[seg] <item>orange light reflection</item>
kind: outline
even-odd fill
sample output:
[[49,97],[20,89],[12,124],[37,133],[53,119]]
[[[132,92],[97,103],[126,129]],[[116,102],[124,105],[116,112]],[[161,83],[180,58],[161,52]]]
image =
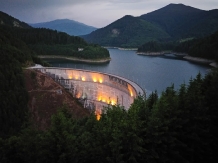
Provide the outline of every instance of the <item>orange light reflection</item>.
[[96,109],[95,113],[97,121],[98,120],[100,120],[101,116],[101,110],[100,109]]

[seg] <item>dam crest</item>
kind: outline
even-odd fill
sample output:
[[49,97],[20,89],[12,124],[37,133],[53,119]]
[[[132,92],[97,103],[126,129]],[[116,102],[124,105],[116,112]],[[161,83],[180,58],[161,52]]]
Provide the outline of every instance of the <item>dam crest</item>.
[[116,75],[88,70],[78,69],[62,68],[56,67],[33,67],[30,69],[34,69],[43,73],[49,76],[62,85],[66,89],[84,105],[84,107],[92,110],[93,109],[100,113],[105,106],[112,105],[118,105],[123,106],[127,110],[133,102],[135,98],[139,95],[143,95],[144,93],[143,89],[138,85],[130,80]]

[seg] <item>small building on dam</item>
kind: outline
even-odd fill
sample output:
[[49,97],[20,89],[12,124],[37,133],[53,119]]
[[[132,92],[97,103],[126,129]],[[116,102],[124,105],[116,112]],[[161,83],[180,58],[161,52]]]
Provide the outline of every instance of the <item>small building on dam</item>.
[[124,107],[124,109],[128,109],[135,99],[139,94],[143,95],[144,93],[143,89],[135,83],[125,78],[118,76],[110,74],[92,71],[79,69],[60,68],[50,67],[44,67],[40,68],[36,67],[32,68],[46,74],[51,77],[57,82],[58,82],[72,93],[73,96],[77,98],[83,103],[84,107],[90,109],[94,109],[100,113],[104,106],[113,105],[119,105]]

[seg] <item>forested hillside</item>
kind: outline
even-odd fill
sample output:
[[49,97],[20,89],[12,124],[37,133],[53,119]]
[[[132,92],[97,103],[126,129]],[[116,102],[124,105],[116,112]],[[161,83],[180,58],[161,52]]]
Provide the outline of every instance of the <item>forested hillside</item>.
[[142,43],[154,40],[159,41],[166,41],[170,39],[170,37],[165,31],[151,23],[142,19],[127,15],[122,18],[103,28],[97,30],[88,35],[84,36],[81,36],[87,41],[93,43],[97,43],[101,45],[107,46],[130,47],[136,47],[142,44]]
[[194,38],[204,37],[214,33],[214,32],[218,30],[218,9],[216,9],[208,11],[202,10],[192,7],[181,4],[170,4],[158,10],[145,14],[139,17],[145,20],[155,24],[159,26],[165,31],[175,40],[193,37]]
[[199,57],[209,59],[213,59],[217,61],[218,61],[218,31],[213,34],[207,37],[200,39],[195,39],[183,42],[182,42],[175,47],[174,51],[176,52],[180,52],[189,54],[191,56],[195,57]]
[[[16,28],[5,25],[0,25],[0,163],[41,163],[104,162],[113,163],[111,162],[166,163],[180,162],[189,163],[212,162],[218,162],[218,83],[218,69],[212,69],[204,78],[199,74],[194,78],[190,79],[188,85],[182,84],[179,90],[174,90],[173,85],[166,88],[158,98],[157,92],[154,92],[147,97],[140,96],[136,98],[128,110],[124,110],[122,106],[109,106],[102,112],[100,120],[97,120],[94,111],[89,116],[79,119],[74,117],[75,112],[70,112],[68,107],[61,107],[57,113],[51,116],[50,127],[45,128],[40,127],[41,131],[30,122],[30,112],[28,107],[28,93],[25,87],[23,72],[23,68],[30,65],[34,62],[42,62],[37,56],[40,52],[33,48],[37,46],[45,48],[55,46],[61,47],[73,45],[77,43],[84,46],[84,52],[91,51],[89,52],[97,51],[101,48],[96,45],[91,45],[85,46],[86,42],[79,38],[69,36],[64,33],[59,33],[55,31],[42,29],[37,30]],[[193,49],[198,48],[197,54],[205,49],[213,50],[213,54],[217,54],[217,32],[214,35],[193,43]],[[30,83],[34,83],[36,78],[41,80],[41,85],[47,86],[43,84],[44,78],[31,72]],[[154,42],[150,46],[154,46],[155,49],[159,49],[159,45]],[[33,89],[38,90],[39,87],[36,82]],[[39,93],[38,97],[43,98]],[[46,116],[39,114],[36,116]],[[35,117],[39,121],[42,119]]]
[[157,41],[161,43],[166,42],[178,41],[191,38],[202,38],[208,36],[212,34],[218,30],[218,9],[208,11],[202,10],[192,7],[181,4],[169,4],[169,5],[138,17],[126,16],[114,22],[103,28],[97,30],[88,35],[82,37],[89,42],[96,43],[106,46],[125,47],[138,47],[148,42]]
[[26,28],[33,28],[24,22],[22,22],[19,20],[1,11],[0,12],[0,25],[5,25],[13,27]]
[[137,51],[140,52],[159,52],[170,51],[176,47],[174,46],[176,46],[174,42],[162,43],[155,41],[151,41],[149,42],[148,42],[139,47]]
[[29,56],[27,56],[19,50],[9,45],[6,48],[4,45],[0,44],[0,107],[0,137],[6,137],[10,135],[12,135],[18,132],[27,120],[27,115],[28,111],[27,107],[28,97],[27,92],[25,88],[23,77],[23,72],[21,67],[22,63],[24,63],[28,60]]
[[[102,47],[97,45],[89,44],[79,37],[75,36],[71,36],[63,32],[59,32],[55,30],[53,30],[42,28],[36,29],[31,27],[25,23],[21,22],[18,20],[4,13],[0,13],[0,19],[3,23],[0,24],[1,32],[0,30],[1,37],[7,38],[8,36],[12,36],[18,40],[26,44],[28,50],[32,51],[36,55],[47,55],[60,56],[64,57],[64,56],[77,58],[82,59],[98,60],[101,59],[109,59],[110,55],[107,49],[102,48]],[[13,23],[15,20],[21,26],[14,26]],[[83,51],[78,51],[78,48],[83,48]],[[9,20],[5,21],[6,17]]]
[[146,100],[144,97],[138,97],[131,106],[128,111],[119,106],[114,106],[106,108],[99,121],[97,120],[95,115],[93,114],[86,118],[78,120],[72,118],[71,114],[65,108],[61,109],[58,113],[52,116],[52,125],[47,131],[39,131],[29,128],[25,129],[18,135],[4,139],[0,138],[0,160],[2,163],[7,162],[21,162],[25,163],[34,162],[96,162],[152,162],[156,163],[161,162],[188,162],[192,163],[207,162],[217,162],[218,136],[218,100],[218,71],[217,69],[210,72],[207,76],[202,78],[200,74],[195,78],[190,80],[189,85],[181,85],[180,89],[176,91],[172,85],[166,89],[159,98],[156,92],[152,93]]
[[[10,16],[1,12],[0,17],[1,22],[0,27],[0,82],[1,80],[0,89],[0,137],[4,138],[13,135],[17,134],[28,122],[28,115],[29,115],[27,107],[28,99],[27,92],[25,88],[22,68],[29,66],[31,66],[35,63],[41,64],[47,67],[47,64],[37,57],[40,53],[40,48],[33,48],[36,46],[43,47],[42,51],[47,55],[49,55],[49,50],[54,50],[53,48],[57,46],[58,48],[61,47],[64,51],[71,49],[71,53],[68,55],[71,55],[76,47],[81,45],[84,46],[84,50],[79,54],[78,58],[100,58],[105,57],[104,52],[108,58],[110,53],[105,49],[97,45],[91,45],[87,44],[84,40],[78,37],[69,36],[65,33],[60,33],[56,31],[44,29],[34,29],[29,26]],[[14,21],[20,26],[14,26]],[[46,47],[50,47],[50,49],[46,51]],[[67,55],[64,53],[60,53],[60,55]],[[57,52],[59,52],[57,48]],[[52,53],[53,55],[56,53]]]

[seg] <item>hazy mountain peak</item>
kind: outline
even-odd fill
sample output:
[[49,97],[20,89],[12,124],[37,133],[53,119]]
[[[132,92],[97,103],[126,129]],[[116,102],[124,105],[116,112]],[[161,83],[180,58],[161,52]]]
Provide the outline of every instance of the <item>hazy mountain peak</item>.
[[74,36],[85,35],[91,33],[91,32],[96,30],[97,28],[90,26],[84,24],[73,20],[67,19],[57,19],[52,21],[39,23],[31,24],[29,24],[33,27],[38,28],[47,28],[59,31],[64,32],[70,35],[76,35]]

